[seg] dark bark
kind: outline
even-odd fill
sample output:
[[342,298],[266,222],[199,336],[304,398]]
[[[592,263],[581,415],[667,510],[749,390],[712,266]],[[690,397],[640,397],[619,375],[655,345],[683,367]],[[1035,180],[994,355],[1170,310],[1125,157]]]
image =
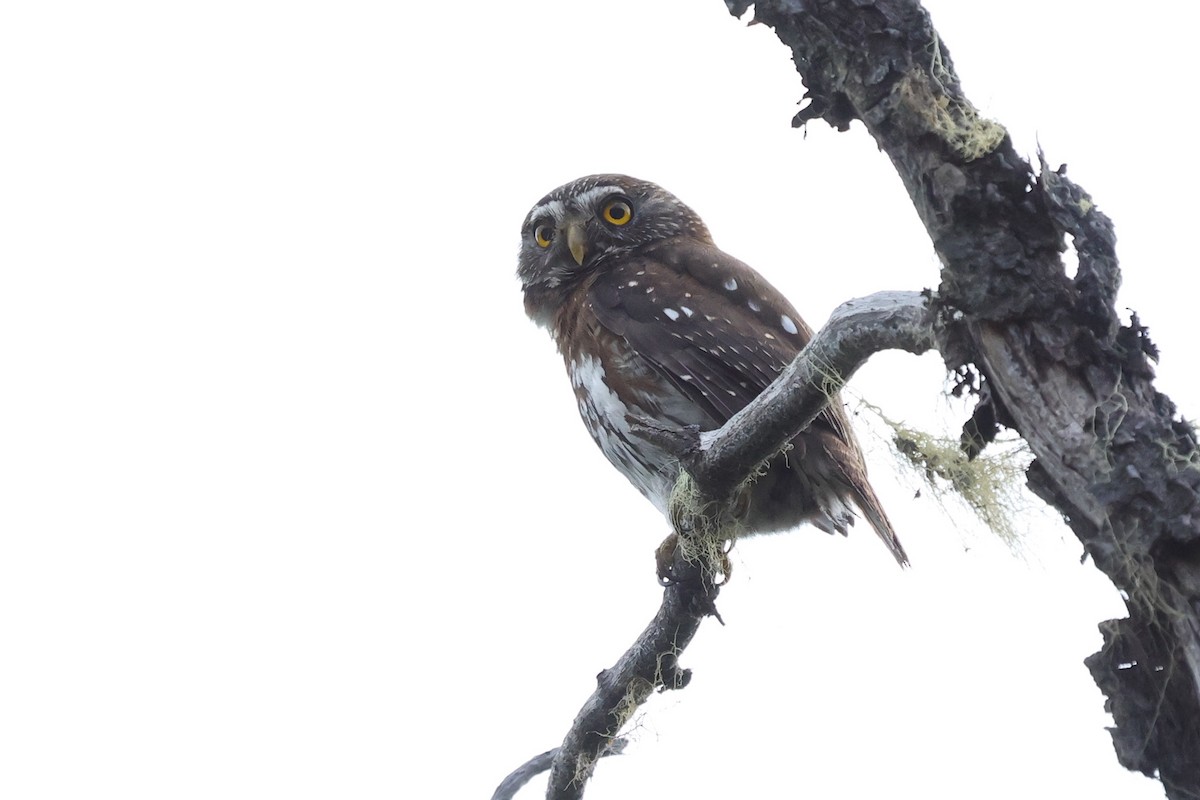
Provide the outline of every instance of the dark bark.
[[[560,752],[560,748],[554,748],[531,758],[523,765],[511,773],[501,782],[493,793],[492,800],[511,800],[522,787],[535,776],[549,769]],[[600,755],[606,757],[621,754],[629,741],[621,736],[610,742]]]
[[[948,52],[916,0],[773,0],[754,4],[755,21],[769,25],[790,49],[808,90],[808,105],[796,116],[796,126],[821,118],[841,131],[859,119],[898,171],[943,263],[936,301],[943,327],[938,345],[950,369],[982,376],[980,406],[963,430],[965,447],[984,447],[999,423],[1019,431],[1037,457],[1027,473],[1029,488],[1060,511],[1094,561],[1126,596],[1130,618],[1101,624],[1106,646],[1086,660],[1115,717],[1114,741],[1119,761],[1126,767],[1161,777],[1170,798],[1200,798],[1200,462],[1193,428],[1177,418],[1175,406],[1152,386],[1154,349],[1136,317],[1123,326],[1114,309],[1119,277],[1112,225],[1083,190],[1042,162],[1035,168],[1017,154],[1002,126],[981,118],[962,92]],[[1062,260],[1066,235],[1071,235],[1080,266],[1069,278]],[[751,4],[728,1],[729,10],[741,17]]]
[[597,675],[597,688],[582,707],[552,761],[547,796],[556,800],[574,800],[581,797],[599,759],[611,750],[621,728],[655,691],[684,688],[691,679],[690,671],[679,667],[678,657],[691,641],[705,616],[716,613],[714,604],[719,588],[699,567],[698,561],[686,565],[681,558],[674,568],[678,579],[666,587],[660,609],[648,626],[615,665]]

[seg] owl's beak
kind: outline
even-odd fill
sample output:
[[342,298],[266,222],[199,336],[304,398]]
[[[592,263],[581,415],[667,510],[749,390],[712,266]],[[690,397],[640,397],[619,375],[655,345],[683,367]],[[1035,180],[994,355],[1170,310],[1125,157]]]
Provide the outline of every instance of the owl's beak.
[[567,245],[574,259],[579,266],[582,266],[587,253],[584,223],[580,221],[569,221],[566,227]]

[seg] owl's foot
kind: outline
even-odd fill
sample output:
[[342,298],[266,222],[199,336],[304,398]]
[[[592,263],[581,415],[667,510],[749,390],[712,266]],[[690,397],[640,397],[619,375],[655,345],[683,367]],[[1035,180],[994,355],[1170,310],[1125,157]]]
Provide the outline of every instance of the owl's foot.
[[672,584],[673,563],[679,544],[679,535],[672,532],[658,547],[655,552],[658,579],[661,585],[666,586]]
[[706,578],[716,586],[721,586],[729,581],[732,571],[732,562],[728,556],[733,544],[732,539],[719,543],[717,547],[697,551],[692,541],[685,542],[678,533],[672,532],[655,550],[657,576],[661,585],[668,586],[678,581],[687,565],[695,565],[697,561]]

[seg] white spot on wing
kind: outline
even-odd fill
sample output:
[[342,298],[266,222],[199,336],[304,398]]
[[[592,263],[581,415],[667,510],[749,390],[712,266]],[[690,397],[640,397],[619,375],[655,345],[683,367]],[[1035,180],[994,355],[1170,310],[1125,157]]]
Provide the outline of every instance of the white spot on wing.
[[748,300],[747,305],[752,311],[757,312],[761,311],[761,305],[757,302],[753,300]]
[[692,309],[688,307],[684,306],[680,306],[680,310],[688,317],[692,317],[694,313]]
[[797,334],[798,329],[795,323],[788,315],[783,314],[780,319],[783,329],[790,334]]
[[680,316],[679,312],[671,308],[664,308],[663,311],[664,314],[673,321],[678,320]]
[[731,277],[726,280],[723,285],[726,290],[733,291],[737,291],[738,285],[736,279]]

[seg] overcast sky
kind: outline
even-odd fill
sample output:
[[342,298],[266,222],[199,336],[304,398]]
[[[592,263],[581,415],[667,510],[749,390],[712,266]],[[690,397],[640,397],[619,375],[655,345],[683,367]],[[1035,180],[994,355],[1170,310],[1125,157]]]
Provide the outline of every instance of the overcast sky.
[[[614,661],[658,607],[651,552],[668,530],[658,513],[607,464],[580,424],[562,364],[546,334],[525,320],[514,272],[520,221],[545,192],[584,173],[620,171],[662,183],[703,215],[719,245],[767,275],[816,327],[839,302],[878,290],[936,287],[939,265],[896,176],[863,129],[789,128],[803,88],[785,50],[765,26],[745,27],[718,2],[284,3],[244,1],[196,3],[8,3],[0,14],[0,721],[0,794],[7,798],[481,798],[525,759],[558,743],[601,669]],[[1160,798],[1161,787],[1116,765],[1100,695],[1081,661],[1101,644],[1095,625],[1124,607],[1058,519],[1028,497],[1017,504],[1025,556],[1016,558],[952,502],[944,508],[896,465],[878,428],[862,420],[873,480],[915,565],[902,573],[864,525],[846,540],[807,529],[739,544],[721,606],[726,625],[707,622],[682,662],[696,673],[687,691],[654,698],[637,721],[628,754],[600,766],[588,798],[695,797]],[[970,96],[1031,157],[1039,143],[1116,221],[1125,280],[1119,307],[1136,309],[1161,349],[1160,384],[1188,415],[1200,408],[1194,365],[1194,132],[1177,115],[1190,101],[1195,8],[1047,0],[986,3],[927,2]],[[968,408],[947,398],[939,358],[881,355],[853,380],[851,394],[923,428],[956,431]]]

